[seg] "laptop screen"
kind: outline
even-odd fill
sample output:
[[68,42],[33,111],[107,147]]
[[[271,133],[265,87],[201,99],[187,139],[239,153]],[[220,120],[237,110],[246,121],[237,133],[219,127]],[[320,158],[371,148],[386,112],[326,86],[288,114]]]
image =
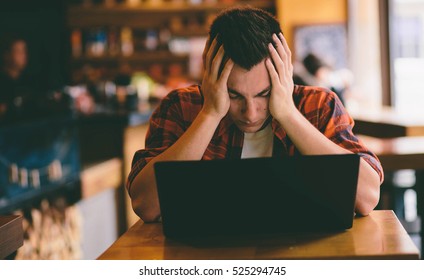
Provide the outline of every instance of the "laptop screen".
[[336,231],[348,229],[352,226],[359,168],[359,156],[354,154],[340,155],[298,156],[279,158],[259,158],[201,161],[177,161],[159,162],[154,165],[160,204],[164,233],[167,237],[248,234],[286,232],[325,231]]

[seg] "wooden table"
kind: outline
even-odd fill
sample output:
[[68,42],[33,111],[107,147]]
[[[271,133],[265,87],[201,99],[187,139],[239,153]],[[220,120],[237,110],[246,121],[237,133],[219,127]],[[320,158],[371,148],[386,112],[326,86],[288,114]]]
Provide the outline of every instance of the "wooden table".
[[[411,169],[416,170],[416,180],[415,189],[417,193],[417,213],[419,217],[421,217],[420,229],[421,245],[421,252],[424,252],[424,136],[413,136],[405,137],[387,138],[385,139],[361,135],[358,136],[368,148],[376,154],[380,160],[386,175],[394,171],[404,169]],[[393,205],[393,193],[391,193],[388,198],[391,200]]]
[[383,139],[370,136],[360,135],[356,135],[362,140],[366,146],[368,148],[376,154],[380,160],[385,171],[394,171],[404,169],[424,170],[424,136],[408,137],[400,137]]
[[419,252],[393,212],[385,209],[385,211],[374,211],[367,217],[354,218],[353,228],[343,232],[322,234],[293,234],[230,238],[213,238],[198,240],[177,241],[168,239],[163,236],[161,223],[155,223],[145,224],[140,220],[132,227],[98,258],[102,260],[109,259],[419,259]]
[[23,233],[22,216],[12,215],[14,216],[0,216],[0,260],[5,258],[14,252],[23,245]]
[[386,138],[408,136],[424,136],[424,114],[419,114],[407,112],[399,112],[392,108],[388,107],[382,107],[384,108],[371,110],[363,109],[348,109],[349,113],[355,121],[354,132],[357,134],[362,134],[382,138]]

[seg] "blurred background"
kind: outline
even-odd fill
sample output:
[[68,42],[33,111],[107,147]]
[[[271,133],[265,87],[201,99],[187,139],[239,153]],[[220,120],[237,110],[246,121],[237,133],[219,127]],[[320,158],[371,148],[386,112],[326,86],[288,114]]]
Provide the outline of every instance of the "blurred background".
[[[220,10],[235,5],[246,4],[267,10],[278,18],[293,54],[294,79],[297,84],[324,86],[337,94],[357,124],[356,133],[363,135],[370,148],[388,158],[383,164],[387,172],[378,209],[394,209],[417,246],[421,247],[422,226],[420,220],[423,206],[419,194],[423,186],[421,170],[424,144],[418,137],[424,136],[424,95],[419,85],[424,77],[424,0],[67,0],[7,0],[0,3],[0,215],[19,214],[24,216],[25,244],[8,259],[95,259],[137,220],[131,208],[124,186],[134,152],[143,148],[148,119],[158,102],[172,89],[202,82],[202,53],[210,24]],[[410,149],[415,146],[413,164],[396,164],[404,152],[397,149],[398,142]]]

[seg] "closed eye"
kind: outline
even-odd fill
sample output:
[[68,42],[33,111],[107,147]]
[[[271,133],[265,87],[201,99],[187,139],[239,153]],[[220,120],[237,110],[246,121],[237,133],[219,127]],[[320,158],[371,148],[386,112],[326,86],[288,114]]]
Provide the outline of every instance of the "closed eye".
[[[230,99],[239,99],[244,98],[243,95],[236,91],[230,88],[228,88],[228,91]],[[257,94],[256,93],[255,97],[268,97],[270,94],[271,90],[271,86],[268,87]]]
[[230,99],[241,99],[241,96],[239,95],[234,95],[230,94]]
[[269,91],[259,93],[257,96],[258,97],[268,97],[270,95],[271,91],[272,90],[267,90]]
[[232,92],[234,91],[229,90],[229,95],[230,99],[238,99],[242,97],[242,95],[241,95],[236,92]]

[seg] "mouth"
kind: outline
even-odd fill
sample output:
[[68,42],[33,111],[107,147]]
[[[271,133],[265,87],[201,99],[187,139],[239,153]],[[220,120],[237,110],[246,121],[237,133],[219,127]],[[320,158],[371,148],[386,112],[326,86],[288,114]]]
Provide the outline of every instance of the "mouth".
[[240,126],[247,127],[255,127],[261,124],[261,122],[260,121],[252,122],[248,122],[240,121],[238,122],[242,125]]

